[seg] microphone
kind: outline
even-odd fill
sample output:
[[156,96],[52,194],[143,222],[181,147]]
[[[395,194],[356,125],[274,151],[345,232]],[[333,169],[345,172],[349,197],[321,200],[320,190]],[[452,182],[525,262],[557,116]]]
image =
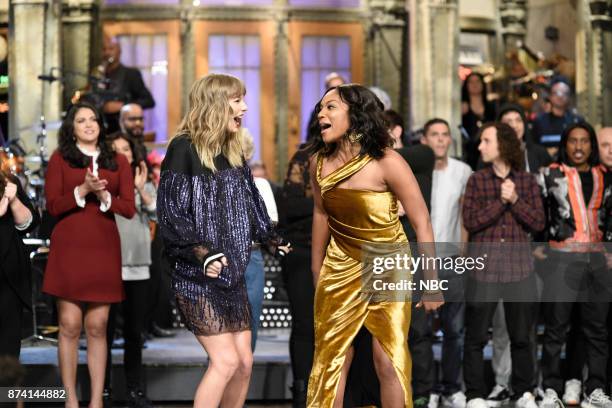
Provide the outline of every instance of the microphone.
[[38,77],[37,77],[39,80],[46,81],[51,83],[55,81],[61,81],[64,79],[61,77],[57,77],[51,74],[50,75],[46,75],[42,74],[44,75],[38,75]]
[[106,74],[106,70],[110,64],[111,66],[115,61],[114,57],[110,57],[106,59],[105,59],[97,66],[97,70],[100,75],[103,76]]
[[458,125],[458,129],[459,129],[461,136],[462,134],[462,139],[469,141],[471,139],[469,134],[463,125]]

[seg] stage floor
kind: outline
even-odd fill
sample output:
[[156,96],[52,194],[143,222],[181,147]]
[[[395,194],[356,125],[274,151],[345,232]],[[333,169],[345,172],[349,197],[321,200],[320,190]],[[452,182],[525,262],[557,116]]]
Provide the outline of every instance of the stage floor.
[[[143,351],[144,376],[147,384],[147,394],[151,400],[155,401],[155,406],[171,408],[191,406],[193,395],[207,364],[206,354],[193,335],[185,329],[176,330],[176,336],[172,338],[155,338],[147,342],[147,346]],[[258,341],[254,356],[254,367],[248,395],[248,407],[269,407],[284,408],[290,406],[292,377],[289,354],[289,329],[260,329]],[[57,347],[49,345],[42,344],[34,347],[23,347],[21,353],[21,362],[28,369],[24,386],[62,386],[57,365]],[[122,349],[112,349],[113,367],[113,399],[118,402],[114,405],[120,407],[125,396]],[[89,400],[89,383],[86,362],[86,350],[79,350],[78,387],[81,400]],[[433,348],[435,361],[439,363],[441,356],[441,342],[435,342]],[[485,359],[489,364],[492,349],[490,343],[484,350]],[[46,403],[46,407],[53,406]]]
[[[170,406],[164,401],[181,402],[192,401],[194,391],[201,378],[207,363],[206,353],[191,333],[186,330],[178,330],[175,338],[156,338],[147,342],[147,346],[143,351],[143,362],[148,396],[162,406]],[[292,380],[288,345],[289,329],[261,329],[254,355],[253,373],[248,395],[249,401],[287,401],[291,398],[290,387]],[[33,347],[23,347],[21,353],[21,363],[26,367],[27,373],[24,386],[60,386],[61,382],[57,365],[57,347],[50,345],[43,344]],[[121,402],[125,397],[122,349],[112,349],[113,367],[113,398]],[[86,362],[86,350],[79,350],[78,386],[81,399],[87,400],[89,385]],[[285,407],[276,403],[270,406]]]
[[[185,329],[177,329],[175,337],[167,338],[157,338],[147,341],[146,347],[143,351],[143,364],[148,365],[173,364],[198,364],[205,365],[207,361],[206,353],[193,334]],[[290,329],[260,329],[254,357],[255,363],[261,362],[290,363],[288,343]],[[44,364],[55,365],[57,361],[57,347],[48,345],[22,348],[20,360],[24,365],[37,364]],[[123,349],[112,349],[113,365],[121,365],[123,361]],[[86,364],[86,350],[79,350],[79,364]]]

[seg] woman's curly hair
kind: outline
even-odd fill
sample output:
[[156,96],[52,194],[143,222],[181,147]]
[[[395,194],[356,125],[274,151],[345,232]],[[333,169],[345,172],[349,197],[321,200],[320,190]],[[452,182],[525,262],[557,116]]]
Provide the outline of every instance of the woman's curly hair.
[[[349,106],[349,128],[346,133],[347,135],[352,133],[361,134],[361,138],[359,142],[361,146],[360,154],[367,154],[376,159],[382,158],[385,149],[392,146],[392,139],[388,132],[388,125],[383,115],[384,108],[382,103],[375,94],[366,87],[356,84],[345,84],[328,89],[324,95],[336,89],[341,100]],[[308,149],[311,154],[320,153],[327,157],[337,149],[337,143],[325,144],[319,130],[310,142]],[[317,117],[321,109],[322,98],[315,107],[314,117]]]
[[79,102],[70,108],[63,121],[59,132],[58,149],[61,155],[72,167],[81,168],[88,167],[91,161],[90,157],[82,153],[77,147],[74,132],[74,120],[79,110],[84,109],[88,109],[94,112],[100,130],[97,145],[100,151],[98,159],[99,167],[115,171],[118,167],[115,158],[115,153],[107,142],[105,129],[102,117],[99,111],[91,104],[84,102]]

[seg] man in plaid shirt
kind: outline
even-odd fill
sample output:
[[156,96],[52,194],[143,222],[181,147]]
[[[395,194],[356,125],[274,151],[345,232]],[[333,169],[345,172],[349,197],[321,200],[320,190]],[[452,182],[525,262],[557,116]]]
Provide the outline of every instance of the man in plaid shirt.
[[534,304],[537,295],[533,270],[533,262],[529,249],[530,233],[540,231],[545,227],[545,217],[540,190],[534,176],[524,171],[524,158],[519,141],[513,129],[506,124],[490,123],[481,128],[479,149],[484,163],[489,166],[473,174],[468,181],[464,197],[463,212],[463,223],[470,236],[472,256],[488,255],[485,268],[473,271],[467,282],[466,297],[466,327],[463,370],[468,402],[467,408],[488,408],[485,399],[488,393],[484,377],[483,349],[488,340],[488,331],[494,311],[500,298],[504,300],[505,317],[511,342],[512,384],[517,408],[538,408],[532,391],[535,385],[533,350],[533,341],[530,335],[533,326]]

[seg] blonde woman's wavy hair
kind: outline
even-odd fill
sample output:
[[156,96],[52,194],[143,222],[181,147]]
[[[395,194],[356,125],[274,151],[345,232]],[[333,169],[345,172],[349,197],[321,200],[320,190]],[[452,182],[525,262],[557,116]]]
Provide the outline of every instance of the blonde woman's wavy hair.
[[245,87],[241,80],[231,75],[219,74],[209,74],[197,80],[192,86],[189,97],[189,110],[182,120],[178,128],[177,135],[186,134],[190,137],[203,166],[215,172],[214,158],[219,154],[223,154],[232,167],[240,167],[243,163],[242,145],[239,137],[240,132],[233,133],[228,131],[229,120],[235,115],[230,106],[230,99],[243,96],[247,93]]
[[253,138],[247,128],[241,128],[239,131],[239,136],[241,143],[244,158],[248,162],[253,158],[254,154],[255,147]]

